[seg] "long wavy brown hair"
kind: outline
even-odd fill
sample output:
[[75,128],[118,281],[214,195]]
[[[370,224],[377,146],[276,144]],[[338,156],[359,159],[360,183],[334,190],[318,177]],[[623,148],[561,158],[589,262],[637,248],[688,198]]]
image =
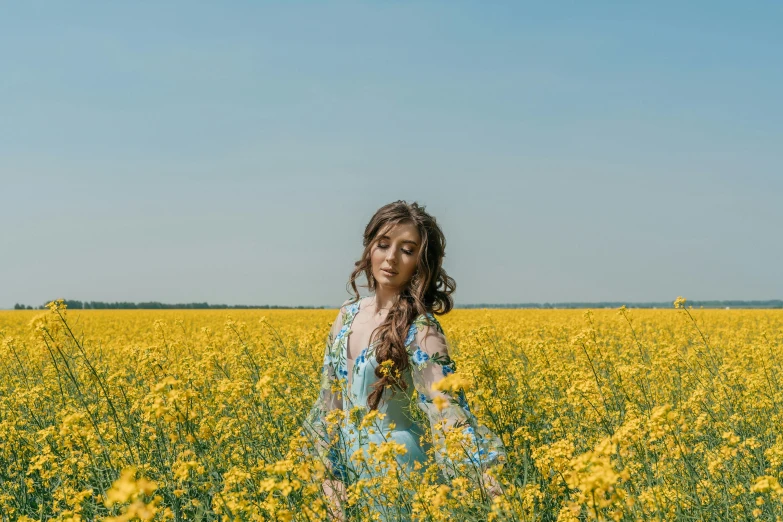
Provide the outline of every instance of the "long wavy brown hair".
[[[382,324],[373,332],[378,342],[375,353],[378,366],[375,371],[378,381],[373,386],[373,390],[368,397],[367,404],[371,411],[377,409],[386,386],[391,386],[393,395],[397,389],[404,391],[408,388],[402,376],[409,367],[408,353],[404,344],[410,326],[415,318],[422,314],[429,313],[440,315],[448,313],[453,307],[451,295],[456,290],[456,283],[442,267],[446,243],[444,235],[435,218],[425,211],[425,207],[415,202],[409,203],[401,200],[385,205],[376,211],[365,228],[363,239],[364,251],[360,260],[355,262],[355,268],[351,274],[348,282],[356,299],[360,298],[356,283],[357,277],[364,273],[368,283],[365,287],[374,292],[377,284],[372,274],[371,252],[382,234],[389,228],[398,224],[412,224],[418,228],[421,239],[416,271],[411,279],[401,291],[398,299],[394,302]],[[381,363],[392,360],[392,371],[382,371]]]

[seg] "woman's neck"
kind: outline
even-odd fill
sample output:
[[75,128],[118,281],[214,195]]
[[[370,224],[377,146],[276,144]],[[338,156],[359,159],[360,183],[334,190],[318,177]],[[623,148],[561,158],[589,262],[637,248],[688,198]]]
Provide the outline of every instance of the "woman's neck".
[[394,289],[383,288],[379,285],[375,290],[374,305],[376,312],[383,309],[387,310],[390,309],[399,297],[399,292]]

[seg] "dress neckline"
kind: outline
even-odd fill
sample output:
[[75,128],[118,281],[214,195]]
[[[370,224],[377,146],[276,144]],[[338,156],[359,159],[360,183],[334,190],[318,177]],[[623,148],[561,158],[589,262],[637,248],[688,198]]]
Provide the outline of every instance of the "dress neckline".
[[[355,318],[359,313],[362,308],[362,303],[371,296],[361,297],[355,304],[357,310],[352,314],[348,323],[348,329],[350,330],[355,319]],[[347,337],[345,344],[345,359],[354,362],[356,359],[356,357],[352,358],[349,357],[349,351],[350,333]],[[364,350],[368,349],[376,343],[371,343],[362,349],[359,354]]]
[[[350,331],[354,320],[362,308],[360,307],[364,301],[371,296],[362,297],[351,306],[355,308],[350,315],[349,319],[344,326]],[[406,348],[412,341],[415,334],[417,317],[410,326],[408,334],[405,343]],[[350,333],[348,333],[345,340],[342,344],[344,349],[344,358],[348,361],[354,362],[357,358],[348,358],[349,352],[348,346],[350,337]],[[423,316],[436,322],[435,317],[430,313],[428,313]],[[361,350],[365,350],[366,350],[373,346],[373,343],[369,343],[371,344]]]
[[[360,298],[356,304],[356,311],[352,315],[348,324],[348,328],[350,329],[355,318],[358,314],[361,309],[361,303],[367,298]],[[345,348],[346,353],[345,356],[346,360],[354,362],[356,358],[349,358],[350,353],[349,346],[350,338],[350,334],[346,337]]]

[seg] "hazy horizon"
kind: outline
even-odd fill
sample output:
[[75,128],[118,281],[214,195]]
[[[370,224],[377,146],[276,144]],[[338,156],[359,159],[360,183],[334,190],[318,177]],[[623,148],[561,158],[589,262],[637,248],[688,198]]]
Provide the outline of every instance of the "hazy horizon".
[[[339,308],[340,303],[323,304],[303,303],[292,305],[279,305],[272,303],[258,303],[254,305],[236,305],[228,303],[206,303],[209,308],[199,308],[186,305],[196,305],[205,303],[161,303],[149,301],[139,301],[133,305],[159,304],[167,308],[148,307],[130,308],[118,308],[102,307],[94,308],[87,306],[96,303],[100,305],[111,304],[125,304],[129,302],[84,302],[84,305],[72,306],[68,302],[80,300],[67,299],[65,304],[69,309],[88,310],[208,310],[229,310],[306,309]],[[584,306],[599,308],[617,308],[624,306],[631,308],[674,308],[673,301],[650,302],[610,301],[586,302],[540,302],[478,303],[455,303],[454,308],[487,308],[538,309],[563,308],[584,308]],[[758,309],[783,309],[783,300],[756,300],[752,301],[738,300],[722,300],[708,301],[688,299],[684,307],[705,307],[712,308],[721,307],[741,309],[745,308]],[[27,303],[17,303],[13,305],[31,306],[33,310],[44,309],[47,303],[32,306]],[[760,303],[767,305],[763,307],[753,306]],[[12,308],[0,308],[0,310],[16,309]],[[775,306],[769,307],[773,302]]]
[[0,21],[0,57],[5,69],[0,84],[0,218],[0,309],[19,303],[35,306],[59,296],[83,301],[301,305],[328,306],[349,298],[344,286],[360,252],[363,228],[378,206],[399,199],[421,202],[439,221],[447,238],[445,269],[457,280],[456,303],[670,302],[680,295],[692,300],[767,300],[783,298],[783,276],[780,271],[783,180],[783,69],[783,3],[658,3],[646,6],[598,2],[587,4],[460,3],[198,4],[100,4],[78,2],[7,5]]

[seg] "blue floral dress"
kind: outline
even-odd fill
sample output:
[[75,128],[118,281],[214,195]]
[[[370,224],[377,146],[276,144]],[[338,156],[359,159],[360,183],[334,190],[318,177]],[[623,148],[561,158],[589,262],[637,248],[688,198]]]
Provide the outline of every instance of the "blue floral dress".
[[[399,467],[404,470],[412,470],[416,462],[425,465],[431,444],[424,441],[425,428],[411,409],[418,407],[428,421],[435,447],[435,459],[439,466],[441,481],[463,474],[477,478],[483,471],[504,461],[506,457],[502,442],[497,435],[480,423],[470,410],[463,389],[455,394],[433,390],[431,385],[456,371],[442,327],[432,313],[417,317],[410,326],[405,343],[408,353],[410,366],[403,376],[408,392],[385,390],[377,412],[384,414],[382,419],[377,419],[368,427],[362,427],[362,421],[369,411],[366,400],[373,390],[372,385],[379,380],[374,371],[378,367],[373,345],[362,350],[353,361],[350,379],[347,346],[353,320],[359,310],[361,300],[349,300],[342,306],[329,334],[324,353],[319,396],[305,420],[304,427],[313,442],[314,454],[332,469],[337,477],[348,484],[374,474],[369,466],[356,464],[351,458],[358,450],[365,450],[372,443],[379,445],[387,439],[405,446],[405,454],[395,456]],[[461,461],[455,462],[446,455],[444,433],[446,429],[460,429],[470,442]],[[335,423],[337,427],[329,431],[328,415],[338,409]]]

